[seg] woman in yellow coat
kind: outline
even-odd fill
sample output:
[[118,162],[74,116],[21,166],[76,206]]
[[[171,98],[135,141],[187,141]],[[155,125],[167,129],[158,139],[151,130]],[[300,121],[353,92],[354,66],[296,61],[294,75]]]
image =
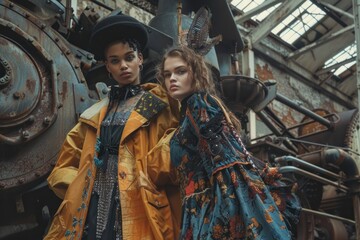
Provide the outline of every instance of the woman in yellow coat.
[[180,211],[179,193],[178,188],[167,184],[175,181],[171,174],[168,142],[170,137],[165,132],[178,125],[176,116],[178,108],[176,104],[170,104],[165,91],[159,85],[150,83],[140,85],[140,72],[142,68],[143,58],[141,51],[147,43],[147,31],[136,19],[123,15],[106,17],[95,26],[90,42],[91,49],[98,59],[104,59],[109,74],[119,85],[111,87],[109,97],[97,103],[85,111],[80,117],[79,122],[68,134],[62,147],[57,164],[48,178],[49,186],[63,201],[55,215],[45,239],[146,239],[177,239]]

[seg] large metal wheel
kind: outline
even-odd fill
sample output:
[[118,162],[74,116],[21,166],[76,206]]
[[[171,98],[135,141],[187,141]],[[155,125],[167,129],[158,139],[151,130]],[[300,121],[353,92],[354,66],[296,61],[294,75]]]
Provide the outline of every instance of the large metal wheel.
[[[55,163],[60,148],[68,131],[76,124],[78,115],[90,104],[91,100],[84,76],[80,68],[84,59],[89,60],[90,56],[85,55],[67,42],[62,36],[49,25],[52,21],[50,15],[46,15],[46,11],[38,12],[31,11],[31,2],[24,1],[24,7],[5,0],[0,0],[0,210],[1,214],[0,227],[0,239],[42,239],[35,234],[42,234],[45,206],[56,205],[56,199],[48,189],[45,180]],[[30,229],[40,229],[35,233],[29,234]]]

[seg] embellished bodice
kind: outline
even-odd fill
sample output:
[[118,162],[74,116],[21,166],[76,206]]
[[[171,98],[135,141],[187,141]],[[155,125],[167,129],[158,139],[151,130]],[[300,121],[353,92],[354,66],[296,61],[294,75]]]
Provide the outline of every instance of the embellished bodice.
[[[171,159],[174,166],[176,166],[179,173],[182,193],[182,197],[195,192],[200,192],[210,187],[212,175],[221,168],[240,160],[246,164],[251,164],[247,160],[246,155],[248,154],[243,146],[239,141],[241,141],[227,123],[223,111],[215,99],[204,93],[196,93],[183,101],[181,110],[182,116],[180,125],[171,141]],[[193,186],[193,182],[198,183]]]

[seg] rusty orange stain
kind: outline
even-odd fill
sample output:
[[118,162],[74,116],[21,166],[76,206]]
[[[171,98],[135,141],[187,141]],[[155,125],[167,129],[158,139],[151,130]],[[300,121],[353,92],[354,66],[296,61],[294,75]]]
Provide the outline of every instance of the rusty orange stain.
[[271,79],[275,79],[274,78],[272,71],[270,69],[268,64],[266,64],[262,66],[261,66],[258,64],[256,64],[256,72],[259,80],[263,81]]

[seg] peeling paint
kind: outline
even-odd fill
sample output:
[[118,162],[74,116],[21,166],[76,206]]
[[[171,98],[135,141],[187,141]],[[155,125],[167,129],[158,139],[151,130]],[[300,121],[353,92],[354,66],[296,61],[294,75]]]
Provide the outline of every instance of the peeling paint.
[[256,64],[256,70],[257,78],[262,81],[273,79],[274,79],[273,73],[272,72],[268,64],[266,62],[262,67],[260,64]]

